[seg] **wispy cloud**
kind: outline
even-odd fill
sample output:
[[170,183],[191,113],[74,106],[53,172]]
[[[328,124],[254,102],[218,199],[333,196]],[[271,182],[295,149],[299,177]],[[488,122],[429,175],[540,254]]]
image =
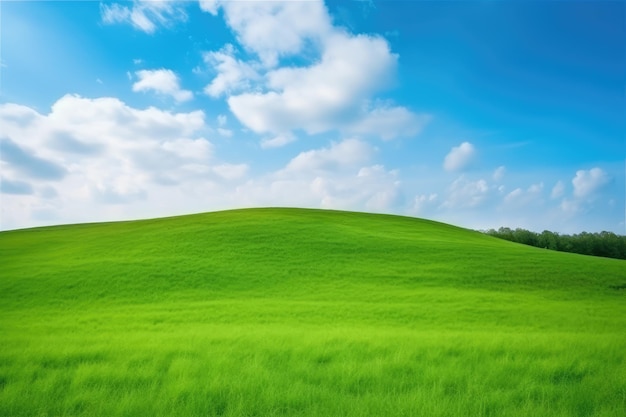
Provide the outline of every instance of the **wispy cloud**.
[[184,1],[182,4],[174,1],[164,0],[159,1],[151,0],[134,0],[130,6],[122,5],[118,3],[109,4],[105,3],[100,3],[100,10],[102,21],[106,24],[129,23],[137,29],[150,34],[154,33],[159,26],[168,27],[177,22],[183,22],[187,20],[187,15],[184,9]]

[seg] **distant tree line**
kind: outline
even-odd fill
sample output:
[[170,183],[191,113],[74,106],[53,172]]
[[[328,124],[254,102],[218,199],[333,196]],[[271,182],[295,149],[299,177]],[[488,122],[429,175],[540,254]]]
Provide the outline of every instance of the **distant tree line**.
[[534,232],[519,228],[513,229],[506,227],[502,227],[497,230],[491,229],[484,232],[489,235],[503,239],[532,246],[560,251],[589,255],[621,259],[626,259],[626,236],[618,235],[614,233],[605,231],[598,233],[593,233],[583,232],[579,234],[569,235],[560,234],[546,230],[540,233]]

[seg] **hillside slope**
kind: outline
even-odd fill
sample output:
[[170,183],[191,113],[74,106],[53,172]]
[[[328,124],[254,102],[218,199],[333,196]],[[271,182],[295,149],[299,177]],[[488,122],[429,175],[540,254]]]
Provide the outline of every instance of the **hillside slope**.
[[445,224],[406,217],[303,209],[246,209],[151,220],[38,228],[0,233],[0,332],[4,340],[0,350],[0,415],[382,415],[457,415],[462,409],[466,415],[621,415],[626,411],[626,289],[626,262],[555,252],[515,244]]
[[412,290],[427,285],[459,288],[544,290],[563,291],[568,293],[611,292],[612,288],[626,283],[624,262],[565,254],[511,244],[474,232],[439,223],[404,217],[343,212],[290,209],[259,209],[230,211],[142,221],[64,226],[32,229],[0,233],[0,247],[4,277],[0,290],[12,302],[46,304],[70,298],[76,301],[97,302],[111,299],[150,300],[174,297],[188,291],[213,293],[217,292],[252,291],[258,295],[278,292],[298,297],[313,298],[318,294],[367,298],[367,294],[353,294],[338,290],[347,285],[370,285]]

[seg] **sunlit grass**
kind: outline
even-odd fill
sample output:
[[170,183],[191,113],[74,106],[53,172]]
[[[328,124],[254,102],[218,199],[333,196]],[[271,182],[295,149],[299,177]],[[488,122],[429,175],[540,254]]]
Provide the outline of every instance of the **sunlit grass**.
[[60,416],[83,415],[116,416],[286,416],[626,416],[626,291],[615,289],[626,283],[626,262],[553,252],[519,245],[445,225],[400,217],[306,210],[264,209],[234,211],[147,221],[43,228],[0,233],[1,276],[0,290],[0,416]]

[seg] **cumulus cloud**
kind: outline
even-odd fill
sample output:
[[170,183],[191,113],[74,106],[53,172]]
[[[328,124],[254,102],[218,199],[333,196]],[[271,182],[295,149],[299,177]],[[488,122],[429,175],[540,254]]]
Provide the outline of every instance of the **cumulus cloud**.
[[117,3],[110,4],[100,3],[100,10],[102,21],[106,24],[129,23],[136,29],[144,32],[150,34],[154,33],[159,26],[168,27],[174,23],[186,21],[187,17],[184,8],[184,4],[169,0],[156,1],[152,0],[135,0],[128,6]]
[[[203,91],[213,98],[226,97],[230,109],[243,125],[255,132],[285,138],[294,130],[303,130],[311,135],[335,129],[347,135],[375,136],[384,140],[418,135],[431,117],[417,114],[403,106],[373,101],[373,95],[387,87],[395,74],[397,55],[391,52],[388,42],[382,37],[373,35],[354,35],[334,25],[323,1],[267,1],[237,2],[214,0],[199,0],[199,8],[216,16],[220,10],[226,23],[233,32],[241,49],[251,54],[246,60],[237,58],[235,45],[227,44],[219,50],[204,53],[205,63],[216,75]],[[158,29],[186,19],[185,2],[136,0],[129,5],[118,3],[101,5],[101,14],[104,23],[130,23],[137,29],[150,33]],[[152,91],[172,96],[179,102],[192,99],[192,92],[180,89],[177,75],[167,70],[136,73],[141,79],[133,85],[133,91]],[[282,59],[298,55],[311,63],[298,66],[280,66]],[[281,142],[265,139],[265,147]]]
[[610,178],[607,173],[600,168],[596,167],[589,170],[581,170],[577,171],[575,177],[571,180],[574,188],[574,196],[580,198],[585,198],[590,197],[600,190],[610,182]]
[[[237,58],[235,46],[228,44],[219,50],[205,53],[204,62],[218,74],[205,88],[205,93],[214,98],[226,96],[230,110],[240,122],[255,133],[272,135],[278,140],[264,139],[262,147],[283,145],[294,130],[302,130],[309,134],[337,130],[346,135],[374,136],[386,140],[417,135],[430,120],[430,116],[416,114],[405,107],[373,100],[375,94],[388,87],[395,74],[398,56],[391,52],[388,42],[382,37],[371,35],[353,35],[341,28],[335,27],[322,1],[290,2],[234,2],[208,1],[201,3],[201,8],[215,15],[221,7],[228,26],[233,30],[241,47],[254,55],[252,59],[242,60]],[[281,58],[298,54],[311,64],[280,66]]]
[[[611,177],[602,169],[597,166],[589,170],[578,170],[571,182],[573,186],[573,194],[570,196],[566,196],[561,200],[560,207],[562,213],[569,217],[586,213],[593,209],[597,205],[597,201],[602,191],[611,182]],[[559,198],[565,195],[565,186],[560,180],[554,187],[551,194],[552,198]]]
[[348,139],[338,143],[333,143],[330,147],[302,152],[290,161],[284,170],[291,172],[313,172],[330,169],[334,170],[347,168],[367,162],[375,151],[368,143],[355,139]]
[[[0,105],[0,121],[8,134],[3,143],[2,179],[3,207],[3,229],[25,225],[138,218],[242,206],[284,205],[388,212],[403,202],[398,170],[390,170],[372,161],[377,149],[363,140],[350,138],[298,153],[280,169],[248,179],[249,165],[245,163],[233,163],[217,159],[214,146],[204,136],[213,131],[206,125],[203,111],[175,113],[154,108],[136,109],[115,98],[90,99],[69,95],[58,100],[48,113],[40,113],[23,106]],[[59,147],[59,136],[65,141]],[[223,117],[216,122],[226,124]]]
[[253,65],[240,60],[235,57],[235,48],[230,44],[228,44],[218,51],[208,52],[204,53],[203,57],[205,64],[217,72],[217,76],[205,87],[204,92],[211,97],[216,98],[226,94],[236,93],[251,88],[254,82],[258,81],[260,77]]
[[445,208],[474,208],[483,204],[489,196],[490,188],[485,180],[481,179],[473,181],[462,175],[453,182],[448,189],[448,194],[446,199],[442,205]]
[[240,44],[247,50],[256,54],[266,67],[272,67],[276,65],[280,57],[296,54],[302,51],[308,41],[318,41],[330,33],[332,27],[329,15],[322,0],[308,1],[201,1],[200,5],[203,10],[215,15],[220,6],[223,10],[225,19],[228,25],[234,32]]
[[235,193],[232,197],[239,205],[250,206],[291,206],[368,211],[377,212],[388,212],[402,203],[402,192],[400,186],[399,173],[395,170],[387,170],[384,166],[375,164],[339,170],[334,170],[329,167],[322,170],[313,169],[309,170],[302,170],[296,173],[283,169],[269,175],[249,181],[237,188]]
[[468,142],[464,142],[460,145],[452,148],[450,152],[445,157],[443,166],[446,171],[462,171],[469,167],[474,160],[476,153],[474,145]]
[[[58,100],[47,114],[41,114],[24,106],[0,105],[0,121],[7,136],[0,141],[2,161],[2,193],[17,196],[2,202],[7,207],[13,207],[11,213],[15,216],[31,215],[41,208],[42,200],[33,194],[39,188],[43,197],[61,206],[55,208],[46,206],[47,213],[55,212],[69,221],[90,220],[86,217],[92,211],[83,209],[95,204],[124,205],[143,201],[148,204],[167,206],[184,201],[189,205],[189,198],[163,202],[160,197],[174,192],[171,186],[181,187],[175,192],[194,193],[196,189],[243,178],[247,173],[247,164],[232,164],[216,159],[213,146],[205,137],[211,130],[205,123],[205,114],[201,111],[178,113],[153,108],[135,109],[114,98],[89,99],[77,96],[67,95]],[[17,205],[31,209],[17,210]],[[107,209],[98,209],[99,216]],[[54,184],[54,189],[45,184]]]
[[140,92],[153,91],[159,94],[171,96],[178,102],[182,102],[190,100],[194,97],[191,91],[181,89],[179,77],[171,70],[167,69],[159,69],[157,70],[140,70],[135,73],[139,80],[133,84],[132,89],[135,92]]
[[[204,62],[217,74],[203,91],[214,99],[226,96],[231,110],[243,125],[255,132],[276,135],[271,139],[264,139],[262,147],[283,145],[293,130],[299,129],[311,134],[336,129],[346,134],[371,135],[387,140],[400,136],[412,136],[418,134],[430,118],[425,115],[416,115],[403,106],[370,104],[371,96],[385,86],[393,75],[398,57],[390,51],[387,41],[382,37],[350,34],[343,29],[335,27],[323,1],[289,2],[280,1],[236,2],[213,0],[199,0],[199,8],[216,16],[221,9],[226,23],[233,32],[241,48],[252,55],[251,59],[237,59],[234,45],[228,44],[218,50],[204,53]],[[115,4],[100,6],[104,23],[131,23],[138,29],[151,33],[161,26],[168,26],[174,22],[186,19],[185,4],[176,2],[156,2],[135,0],[130,6]],[[141,80],[134,85],[134,91],[152,90],[171,95],[179,102],[192,98],[191,92],[179,89],[173,73],[138,73],[150,79]],[[281,59],[296,55],[303,56],[310,61],[311,65],[280,67]],[[224,137],[231,133],[223,130]]]
[[396,56],[390,53],[387,43],[381,38],[366,36],[351,36],[339,32],[327,46],[320,62],[309,67],[289,67],[277,69],[267,74],[269,93],[246,93],[229,97],[228,102],[231,110],[242,123],[257,133],[280,133],[295,129],[302,129],[312,134],[329,130],[346,124],[346,120],[356,120],[364,100],[388,78],[396,63]]
[[284,167],[274,172],[251,179],[237,187],[235,193],[229,196],[239,205],[252,206],[276,205],[388,212],[402,203],[401,181],[397,170],[388,170],[382,165],[371,162],[376,150],[365,142],[354,139],[346,139],[324,147],[303,151],[290,160]]

